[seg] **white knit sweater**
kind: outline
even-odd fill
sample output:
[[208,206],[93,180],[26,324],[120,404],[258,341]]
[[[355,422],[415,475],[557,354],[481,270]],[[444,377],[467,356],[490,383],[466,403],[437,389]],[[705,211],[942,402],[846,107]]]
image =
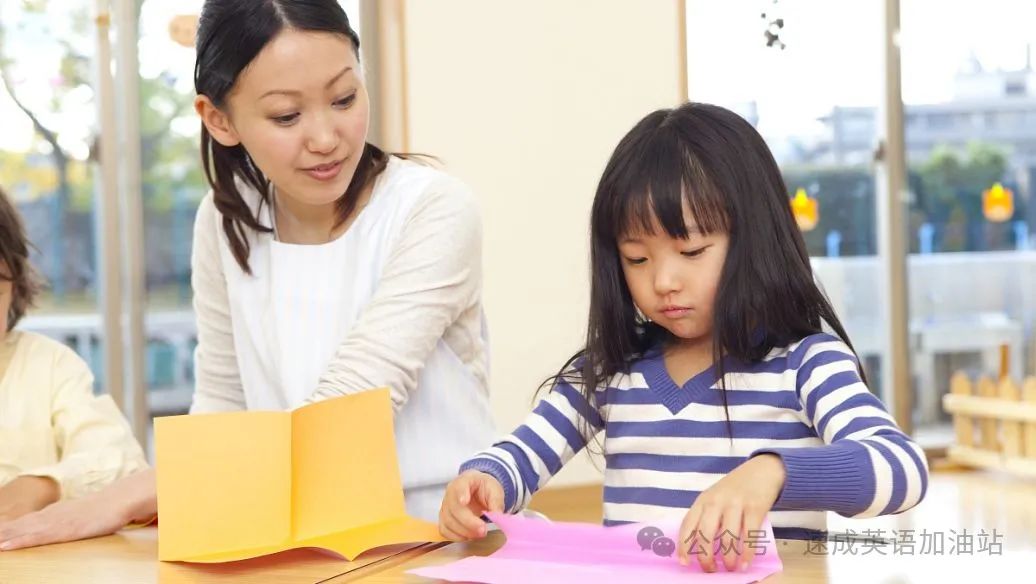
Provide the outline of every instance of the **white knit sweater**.
[[[211,196],[204,198],[197,215],[192,262],[194,297],[199,339],[196,355],[196,388],[191,413],[248,409],[289,409],[309,401],[388,386],[397,412],[396,437],[409,510],[419,516],[434,517],[442,487],[455,475],[459,462],[490,443],[493,433],[488,401],[488,353],[482,313],[481,224],[474,197],[463,184],[434,169],[394,158],[376,182],[369,202],[343,236],[323,245],[296,245],[277,242],[272,234],[249,234],[251,276],[243,272],[233,258]],[[257,192],[245,194],[262,224],[273,225],[268,206],[260,206]]]

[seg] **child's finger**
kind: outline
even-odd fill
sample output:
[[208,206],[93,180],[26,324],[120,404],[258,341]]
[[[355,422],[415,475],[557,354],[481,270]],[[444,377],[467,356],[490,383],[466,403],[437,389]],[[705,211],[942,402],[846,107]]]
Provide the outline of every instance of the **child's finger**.
[[738,563],[738,557],[743,543],[741,539],[743,511],[740,507],[728,508],[722,519],[722,529],[720,550],[722,555],[723,564],[727,571],[736,571]]
[[485,535],[486,529],[485,522],[480,518],[480,513],[476,514],[470,507],[465,506],[452,507],[449,511],[449,515],[455,525],[454,529],[469,538],[481,537]]
[[0,551],[12,551],[28,547],[39,545],[38,542],[33,541],[32,536],[24,536],[22,537],[17,537],[3,542],[0,546]]
[[702,508],[699,504],[695,503],[689,510],[682,521],[679,534],[678,559],[683,566],[689,564],[689,550],[700,544],[696,539]]
[[450,482],[448,496],[452,495],[459,504],[466,507],[470,502],[471,494],[475,487],[474,483],[470,476],[462,475]]
[[477,530],[474,530],[459,517],[465,513],[471,513],[465,508],[451,508],[446,514],[442,522],[445,527],[457,536],[459,541],[466,541],[480,536]]
[[493,478],[486,476],[480,483],[480,490],[482,494],[482,501],[488,511],[500,513],[503,512],[504,504],[503,492],[498,486]]
[[[743,531],[741,536],[743,544],[742,552],[740,558],[740,568],[746,571],[754,558],[754,550],[749,549],[748,543],[753,531],[758,531],[762,526],[766,514],[755,511],[746,510],[743,521]],[[772,545],[768,541],[765,545]]]
[[439,530],[441,535],[451,541],[459,542],[466,541],[469,539],[457,531],[455,521],[451,518],[447,518],[440,521]]
[[716,569],[714,548],[716,544],[716,534],[719,533],[720,523],[722,518],[720,509],[714,506],[711,506],[703,510],[701,519],[699,523],[699,536],[703,541],[698,547],[698,561],[705,572],[714,572]]

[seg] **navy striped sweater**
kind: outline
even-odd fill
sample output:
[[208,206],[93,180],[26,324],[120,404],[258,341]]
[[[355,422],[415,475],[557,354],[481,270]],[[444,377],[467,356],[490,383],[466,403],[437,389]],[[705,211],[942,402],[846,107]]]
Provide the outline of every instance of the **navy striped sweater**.
[[730,438],[716,368],[708,368],[679,387],[666,371],[661,350],[649,351],[625,373],[617,374],[595,392],[590,404],[571,382],[579,379],[577,370],[567,372],[516,431],[462,465],[461,471],[472,469],[490,474],[504,486],[506,511],[515,513],[601,430],[605,460],[604,509],[605,525],[645,522],[686,512],[701,492],[756,453],[778,454],[786,467],[786,482],[770,516],[777,538],[805,538],[821,536],[826,529],[825,510],[856,518],[901,512],[919,503],[927,489],[928,471],[924,453],[897,425],[859,377],[856,356],[839,338],[818,333],[788,347],[775,349],[760,362],[747,364],[725,359],[727,399],[734,439]]

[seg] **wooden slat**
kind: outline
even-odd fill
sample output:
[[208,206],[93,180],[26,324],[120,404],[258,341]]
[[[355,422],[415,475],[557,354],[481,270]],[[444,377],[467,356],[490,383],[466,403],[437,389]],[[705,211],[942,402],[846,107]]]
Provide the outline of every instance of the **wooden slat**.
[[[954,412],[947,407],[944,399],[944,406],[948,412],[954,413],[954,424],[957,444],[964,446],[972,446],[974,443],[974,423],[971,417],[963,414]],[[964,397],[972,395],[972,383],[966,374],[962,372],[956,372],[951,379],[950,395],[945,398],[956,397]]]
[[[1036,421],[1030,421],[1023,426],[1023,453],[1025,457],[1032,459],[1036,459]],[[1022,398],[1024,403],[1024,407],[1036,407],[1036,377],[1030,377],[1025,380],[1022,389]]]
[[1024,477],[1036,478],[1036,460],[1018,457],[1007,457],[997,452],[993,452],[975,448],[956,446],[952,446],[949,451],[950,459],[963,465],[993,470],[997,470]]
[[[1024,450],[1022,439],[1022,422],[1001,416],[1000,421],[1002,451],[1006,457],[1022,457]],[[1003,377],[998,388],[999,397],[1001,401],[1017,407],[1021,396],[1021,391],[1017,384],[1008,377]]]
[[[980,440],[979,444],[982,449],[993,451],[999,451],[998,436],[997,437],[998,423],[996,417],[984,417],[979,420]],[[979,379],[977,386],[977,394],[982,397],[989,398],[996,398],[997,394],[997,388],[995,382],[989,377],[984,376]]]
[[943,399],[943,407],[947,412],[971,418],[985,418],[993,420],[1011,420],[1021,422],[1036,422],[1036,403],[1006,400],[998,397],[994,398],[985,398],[977,396],[968,396],[946,395]]

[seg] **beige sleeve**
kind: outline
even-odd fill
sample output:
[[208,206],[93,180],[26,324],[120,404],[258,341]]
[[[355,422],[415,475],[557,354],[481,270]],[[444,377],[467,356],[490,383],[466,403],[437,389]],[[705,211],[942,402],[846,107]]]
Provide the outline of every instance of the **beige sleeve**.
[[58,463],[26,470],[22,475],[51,477],[60,485],[62,498],[78,498],[98,490],[125,476],[147,467],[145,457],[126,420],[109,395],[95,396],[92,391],[93,377],[87,365],[72,351],[63,348],[55,353],[51,366],[53,378],[53,392],[51,400],[51,427],[59,454]]
[[416,385],[419,373],[436,344],[461,314],[481,301],[482,272],[481,267],[481,217],[473,194],[460,181],[444,178],[433,183],[411,211],[385,265],[374,295],[337,351],[308,402],[380,387],[390,387],[394,407],[398,410],[405,404]]
[[234,411],[246,409],[243,387],[240,376],[234,342],[226,280],[223,271],[220,251],[219,218],[211,193],[203,199],[196,216],[191,264],[192,272],[193,305],[197,324],[198,343],[195,353],[195,389],[190,413]]

